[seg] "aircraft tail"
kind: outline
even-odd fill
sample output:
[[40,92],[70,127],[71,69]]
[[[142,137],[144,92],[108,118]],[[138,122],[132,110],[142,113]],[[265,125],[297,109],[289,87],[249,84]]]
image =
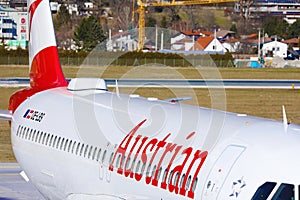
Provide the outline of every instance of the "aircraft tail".
[[58,54],[54,30],[51,13],[49,2],[49,0],[29,0],[27,1],[29,16],[29,53],[30,75],[30,86],[33,88],[43,89],[42,90],[51,88],[55,87],[66,86],[67,83],[62,71]]
[[30,87],[17,92],[12,95],[10,99],[9,108],[13,113],[21,103],[29,97],[33,95],[38,92],[52,88],[58,87],[62,87],[67,86],[67,82],[64,76],[62,71],[57,48],[55,35],[51,13],[49,0],[27,0],[27,4],[29,16],[29,55],[30,77]]

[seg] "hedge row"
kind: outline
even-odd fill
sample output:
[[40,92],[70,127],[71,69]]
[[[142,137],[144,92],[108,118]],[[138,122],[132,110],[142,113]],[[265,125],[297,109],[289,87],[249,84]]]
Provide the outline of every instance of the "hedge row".
[[[199,65],[204,66],[211,66],[215,65],[219,67],[233,67],[233,56],[229,53],[224,54],[208,55],[191,55],[185,56],[185,55],[169,53],[147,52],[116,52],[118,53],[110,52],[96,52],[96,51],[89,53],[81,51],[80,52],[72,51],[64,51],[60,50],[59,53],[62,65],[80,65],[84,64],[91,65],[99,65],[104,64],[134,66],[152,64],[164,65],[169,66],[182,66],[182,67]],[[0,64],[28,64],[28,50],[26,50],[19,48],[15,50],[7,50],[3,48],[0,48],[0,55],[1,59]]]

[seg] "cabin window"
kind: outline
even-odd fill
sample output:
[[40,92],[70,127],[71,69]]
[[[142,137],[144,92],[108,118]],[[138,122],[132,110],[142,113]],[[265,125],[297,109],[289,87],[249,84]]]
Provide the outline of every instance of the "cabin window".
[[40,136],[40,132],[38,131],[37,130],[35,141],[37,143]]
[[168,177],[168,186],[171,182],[171,178],[173,174],[173,170],[172,169]]
[[163,183],[165,181],[168,170],[168,168],[166,168],[163,174],[162,181]]
[[140,166],[140,162],[142,161],[139,160],[136,166],[136,173],[138,173]]
[[155,165],[152,170],[151,178],[152,177],[153,179],[156,171],[157,166]]
[[157,178],[157,180],[159,180],[161,175],[162,169],[162,167],[160,167]]
[[52,146],[54,149],[55,147],[55,145],[57,141],[57,136],[55,136]]
[[40,144],[43,144],[45,137],[45,133],[43,132],[41,132],[41,135],[39,141]]
[[59,137],[56,144],[56,149],[58,149],[61,138],[62,137]]
[[97,148],[97,146],[94,150],[92,157],[92,160],[94,160],[96,156]]
[[30,140],[31,134],[31,129],[28,129],[27,132],[27,140]]
[[67,151],[70,152],[73,142],[72,140],[69,140],[69,143]]
[[188,190],[190,185],[191,179],[191,175],[189,175],[186,185],[186,190]]
[[272,198],[272,200],[293,200],[295,199],[294,190],[294,185],[290,184],[288,184],[282,183],[277,190],[275,194]]
[[54,137],[54,135],[51,135],[51,140],[50,138],[49,146],[52,146]]
[[274,182],[267,182],[265,183],[259,187],[252,198],[252,200],[266,200],[269,196],[276,185],[276,183]]
[[130,171],[131,170],[132,172],[136,161],[136,159],[134,159],[131,165]]
[[48,134],[47,137],[46,144],[44,145],[48,145],[50,141],[50,134]]
[[180,181],[180,188],[182,188],[185,177],[185,174],[183,174]]
[[63,146],[65,139],[66,138],[63,138],[61,143],[60,146],[60,150],[63,150]]
[[[146,167],[146,163],[147,162],[143,163],[141,171],[141,174],[145,174],[144,173]],[[123,167],[123,164],[122,165]]]
[[46,142],[47,135],[44,131],[43,136],[42,144],[45,144]]
[[29,140],[32,141],[33,141],[33,135],[34,137],[33,133],[33,129],[30,130],[30,135]]
[[121,160],[122,158],[121,163],[121,167],[123,168],[125,160],[126,160],[126,156],[122,156]]
[[116,167],[119,167],[120,163],[119,164],[121,156],[120,154],[119,154],[116,161]]
[[66,151],[69,143],[69,140],[67,139],[64,145],[64,151]]
[[100,159],[101,152],[101,148],[99,148],[96,160],[98,162]]
[[110,165],[113,159],[114,153],[112,151],[109,161],[109,163]]
[[32,142],[33,141],[34,142],[36,138],[36,130],[33,130]]
[[22,132],[22,138],[26,137],[25,136],[25,133],[27,129],[26,128],[25,126]]
[[81,146],[80,153],[80,157],[82,155],[84,148],[84,144],[82,144]]
[[[151,167],[151,163],[150,162],[147,168],[146,175],[146,177],[149,177]],[[126,167],[126,169],[127,169],[127,168]]]
[[107,150],[106,152],[106,149],[103,153],[102,159],[102,163],[104,163],[105,158]]
[[71,153],[74,153],[74,150],[76,145],[76,141],[74,141],[73,144],[72,148]]
[[126,168],[124,169],[128,169],[129,164],[131,159],[129,156],[128,159],[126,161],[126,167],[125,165]]
[[178,175],[179,177],[179,172],[176,172],[174,179],[173,185],[177,185]]
[[23,130],[23,126],[21,126],[19,132],[19,136],[20,138]]
[[17,130],[16,135],[17,137],[19,135],[20,125],[19,125]]
[[196,178],[192,185],[192,192],[194,193],[197,185],[198,179],[198,177],[196,177]]
[[40,132],[39,137],[38,143],[41,144],[43,136],[43,132]]
[[92,154],[93,146],[90,146],[90,148],[88,154],[88,159],[90,159]]
[[87,144],[84,151],[84,157],[87,157],[88,149],[89,146]]

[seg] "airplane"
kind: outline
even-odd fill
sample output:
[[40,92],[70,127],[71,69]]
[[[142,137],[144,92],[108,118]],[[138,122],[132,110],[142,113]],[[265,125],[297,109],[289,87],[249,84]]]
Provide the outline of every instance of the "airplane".
[[166,101],[108,91],[104,79],[90,78],[75,78],[68,83],[63,74],[59,60],[50,9],[48,0],[27,0],[30,24],[29,58],[30,62],[30,87],[18,91],[11,96],[8,110],[1,111],[0,118],[10,121],[12,146],[16,159],[23,170],[21,174],[24,179],[31,182],[46,199],[60,199],[77,200],[81,199],[122,200],[210,200],[214,199],[225,200],[238,199],[267,200],[299,200],[300,186],[300,175],[299,171],[300,161],[300,125],[288,124],[284,108],[283,122],[183,104],[175,101]]

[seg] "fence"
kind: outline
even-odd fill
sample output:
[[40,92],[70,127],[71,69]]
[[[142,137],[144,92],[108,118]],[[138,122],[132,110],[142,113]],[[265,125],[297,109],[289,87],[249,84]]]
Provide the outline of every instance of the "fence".
[[[234,64],[232,60],[220,59],[213,60],[211,59],[200,59],[196,57],[190,58],[186,58],[182,57],[178,58],[145,58],[147,57],[142,58],[122,57],[118,58],[92,57],[83,58],[85,57],[60,57],[61,64],[65,66],[93,65],[97,66],[110,65],[134,66],[145,65],[161,65],[175,67],[198,66],[207,66],[230,67],[234,67]],[[9,56],[0,56],[0,65],[28,65],[29,61],[28,57],[22,56],[13,56],[7,55]]]

